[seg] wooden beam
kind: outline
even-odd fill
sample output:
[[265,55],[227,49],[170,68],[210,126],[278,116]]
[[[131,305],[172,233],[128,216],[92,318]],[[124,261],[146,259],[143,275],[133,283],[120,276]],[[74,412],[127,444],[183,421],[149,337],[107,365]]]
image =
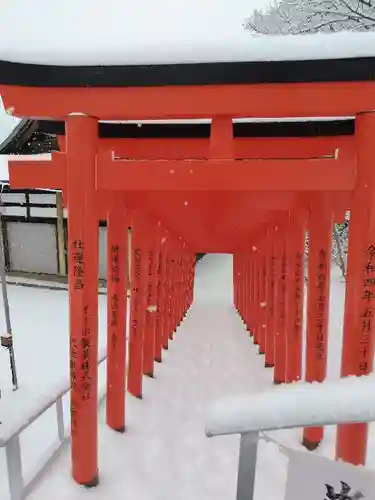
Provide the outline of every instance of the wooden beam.
[[[354,136],[342,135],[343,136],[305,137],[300,138],[290,137],[233,138],[233,158],[261,159],[284,158],[311,158],[334,154],[335,150],[339,149],[341,155],[353,156],[355,152],[355,143]],[[197,159],[210,158],[210,138],[169,139],[117,138],[102,138],[99,142],[99,150],[104,152],[109,150],[114,151],[115,157],[137,159],[156,159],[160,158],[173,159],[195,158]],[[58,142],[61,151],[65,151],[65,136],[58,136]]]
[[66,165],[65,154],[59,153],[53,153],[51,161],[38,161],[34,160],[26,161],[23,160],[9,161],[9,176],[10,184],[13,189],[30,189],[34,188],[49,189],[66,189]]
[[321,159],[236,160],[113,160],[111,154],[100,154],[98,159],[97,172],[97,186],[98,190],[155,191],[244,191],[320,191],[324,190],[335,191],[351,191],[354,185],[355,175],[355,160],[319,158]]
[[0,86],[0,91],[6,108],[14,108],[16,116],[28,116],[34,118],[47,118],[64,119],[74,110],[79,110],[88,115],[97,117],[102,120],[121,120],[206,118],[221,115],[236,117],[247,117],[252,116],[273,118],[277,117],[354,116],[359,112],[373,109],[375,86],[373,81],[359,82],[308,83],[221,85],[189,86],[133,87],[48,88],[9,86]]

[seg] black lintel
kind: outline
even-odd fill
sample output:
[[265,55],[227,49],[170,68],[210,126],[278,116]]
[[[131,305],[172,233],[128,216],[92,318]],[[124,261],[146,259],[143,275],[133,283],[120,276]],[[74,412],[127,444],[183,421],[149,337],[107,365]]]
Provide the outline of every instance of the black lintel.
[[[233,123],[234,137],[238,138],[255,137],[307,137],[326,136],[353,135],[355,128],[355,119],[350,119],[337,120],[305,121],[263,122]],[[167,139],[210,138],[210,123],[162,124],[144,124],[140,126],[135,123],[109,123],[99,122],[99,138],[153,138],[158,139],[163,138]],[[65,123],[60,121],[39,120],[37,129],[44,134],[65,135]]]
[[108,66],[66,66],[18,63],[6,61],[0,61],[0,85],[10,85],[40,87],[127,87],[132,86],[141,87],[195,85],[250,84],[275,83],[339,82],[354,82],[375,80],[375,57],[284,61],[226,62],[210,63]]

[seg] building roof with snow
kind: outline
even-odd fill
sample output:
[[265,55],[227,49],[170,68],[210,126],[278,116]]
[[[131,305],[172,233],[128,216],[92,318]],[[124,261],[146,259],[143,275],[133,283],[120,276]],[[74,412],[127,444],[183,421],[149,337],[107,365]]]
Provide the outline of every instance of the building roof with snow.
[[3,7],[0,22],[0,60],[34,64],[67,66],[160,65],[229,62],[242,62],[353,58],[375,56],[375,33],[336,33],[332,35],[320,34],[307,35],[298,37],[292,36],[253,36],[243,28],[244,17],[251,14],[252,7],[250,1],[248,10],[237,11],[238,0],[230,3],[216,0],[181,0],[175,3],[168,0],[152,1],[138,3],[131,0],[108,0],[104,10],[102,0],[89,0],[54,2],[46,10],[44,0],[34,0],[32,10],[24,7],[30,5],[24,0],[14,0]]
[[89,0],[54,2],[45,10],[43,0],[34,0],[33,9],[25,8],[27,0],[14,0],[3,7],[0,19],[0,84],[43,86],[128,86],[183,85],[304,82],[311,81],[366,81],[375,79],[375,32],[276,36],[254,35],[244,29],[243,21],[252,11],[231,15],[231,11],[239,3],[210,0],[182,0],[178,2],[165,1],[138,3],[131,0],[109,0],[104,10],[102,0]]

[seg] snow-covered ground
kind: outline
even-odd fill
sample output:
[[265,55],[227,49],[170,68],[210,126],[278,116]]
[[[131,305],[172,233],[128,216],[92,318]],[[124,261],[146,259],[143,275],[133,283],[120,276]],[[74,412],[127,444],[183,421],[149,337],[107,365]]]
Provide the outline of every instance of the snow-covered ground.
[[[127,432],[123,435],[115,434],[104,425],[104,408],[100,408],[99,451],[101,482],[98,488],[88,491],[77,486],[70,478],[70,452],[68,447],[29,498],[33,500],[79,500],[84,497],[138,500],[227,500],[235,498],[236,480],[239,441],[237,436],[207,439],[204,434],[204,415],[210,401],[229,394],[259,391],[272,386],[272,370],[263,368],[264,357],[258,355],[232,305],[232,261],[229,256],[214,255],[206,257],[198,264],[194,305],[165,355],[165,361],[156,367],[156,379],[145,379],[145,397],[141,402],[128,395],[127,406]],[[22,412],[22,405],[48,388],[49,384],[68,373],[67,292],[34,290],[11,287],[10,291],[16,341],[16,349],[22,387],[19,394],[5,393],[4,397]],[[256,492],[256,500],[281,500],[283,496],[287,464],[287,459],[274,443],[260,442]],[[344,287],[337,268],[332,272],[332,285],[329,350],[329,378],[339,377]],[[38,456],[37,451],[53,439],[54,425],[49,428],[47,415],[44,422],[33,425],[28,432],[26,449],[28,465]],[[300,430],[270,432],[273,439],[292,448],[300,448]],[[333,458],[335,428],[330,428],[322,445],[317,453]],[[105,297],[101,297],[101,343],[105,335]],[[2,355],[0,380],[4,380],[7,368]],[[375,466],[375,456],[370,447],[369,466]],[[1,473],[4,465],[0,461],[0,486],[4,483]]]
[[[0,387],[2,394],[0,401],[0,420],[4,425],[17,419],[35,404],[36,399],[52,391],[63,378],[68,381],[69,365],[68,304],[68,293],[64,290],[54,291],[43,289],[9,286],[8,290],[17,366],[20,388],[18,392],[13,392],[10,378],[8,353],[0,347]],[[57,436],[56,419],[53,407],[26,431],[21,434],[21,443],[26,476]],[[106,331],[106,296],[99,296],[100,348],[104,348]],[[6,479],[5,450],[0,447],[0,499],[2,500],[8,489]],[[1,303],[0,310],[0,330],[5,331],[4,310]],[[64,401],[66,420],[68,420],[69,402],[67,396]],[[105,365],[100,368],[101,379],[105,376]]]

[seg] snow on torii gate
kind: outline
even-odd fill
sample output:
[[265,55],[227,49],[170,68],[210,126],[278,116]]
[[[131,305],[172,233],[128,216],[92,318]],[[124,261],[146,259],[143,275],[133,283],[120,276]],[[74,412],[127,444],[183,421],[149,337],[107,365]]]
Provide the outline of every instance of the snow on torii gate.
[[[7,108],[22,116],[62,119],[67,123],[67,154],[54,155],[61,168],[48,175],[60,175],[60,186],[66,189],[69,214],[71,253],[73,241],[81,241],[86,249],[92,244],[93,251],[85,253],[85,292],[78,295],[71,286],[71,304],[80,319],[78,325],[83,327],[88,304],[95,319],[95,297],[97,284],[94,279],[97,254],[97,190],[118,191],[210,191],[214,188],[219,191],[265,191],[320,192],[341,191],[353,193],[350,205],[352,232],[350,242],[342,375],[361,374],[372,371],[374,348],[373,309],[374,305],[375,267],[372,262],[375,251],[373,236],[375,228],[374,196],[375,182],[372,166],[372,139],[375,129],[374,105],[375,87],[372,57],[366,61],[353,58],[347,60],[259,62],[208,63],[196,65],[100,66],[71,67],[10,63],[0,63],[0,90]],[[355,144],[358,161],[339,158],[254,160],[233,158],[232,118],[241,116],[279,117],[288,116],[356,116]],[[195,160],[151,159],[118,160],[98,147],[97,120],[152,119],[178,117],[204,118],[212,117],[209,159]],[[79,437],[73,428],[73,450],[78,453],[73,462],[73,473],[76,480],[86,485],[97,484],[96,440],[91,445],[92,455],[86,456],[84,448],[96,434],[95,417],[90,423]],[[363,424],[339,428],[337,456],[355,463],[364,463],[368,430]],[[82,402],[80,418],[84,418],[86,409],[97,412],[90,400]],[[97,325],[92,320],[91,333],[95,337]],[[369,47],[366,38],[362,36],[364,51]],[[236,303],[241,291],[236,284]],[[75,394],[78,389],[72,388],[72,399]],[[79,449],[74,447],[81,438]],[[299,44],[294,36],[293,44]]]

